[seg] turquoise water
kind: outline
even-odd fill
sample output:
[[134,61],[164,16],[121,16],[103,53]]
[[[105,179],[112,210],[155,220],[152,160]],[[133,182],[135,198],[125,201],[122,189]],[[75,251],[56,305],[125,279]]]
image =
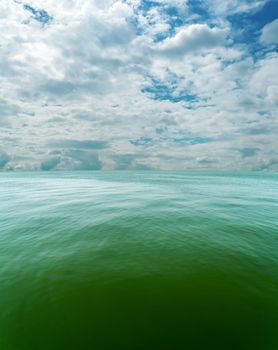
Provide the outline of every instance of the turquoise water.
[[278,174],[251,174],[172,172],[129,172],[32,173],[0,173],[0,350],[117,349],[124,350],[187,349],[278,350]]

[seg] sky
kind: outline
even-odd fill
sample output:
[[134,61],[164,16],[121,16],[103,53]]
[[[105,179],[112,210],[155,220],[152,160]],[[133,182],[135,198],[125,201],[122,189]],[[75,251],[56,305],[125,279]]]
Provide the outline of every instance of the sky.
[[58,0],[0,0],[0,171],[27,170],[138,170],[161,169],[169,170],[200,169],[252,171],[278,171],[278,0]]

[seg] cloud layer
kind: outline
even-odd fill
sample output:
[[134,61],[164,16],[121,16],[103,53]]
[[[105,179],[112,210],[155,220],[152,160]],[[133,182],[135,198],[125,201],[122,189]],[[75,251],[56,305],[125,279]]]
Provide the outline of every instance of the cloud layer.
[[84,170],[115,169],[194,169],[198,168],[278,171],[277,138],[278,81],[277,20],[273,15],[278,7],[277,2],[269,0],[250,1],[246,0],[225,2],[221,1],[159,0],[155,1],[137,0],[84,0],[38,1],[2,0],[0,4],[0,170]]

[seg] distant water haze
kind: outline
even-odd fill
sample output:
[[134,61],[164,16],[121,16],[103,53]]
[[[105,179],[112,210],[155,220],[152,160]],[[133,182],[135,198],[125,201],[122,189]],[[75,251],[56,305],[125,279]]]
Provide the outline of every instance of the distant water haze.
[[278,348],[278,173],[264,173],[120,171],[116,172],[66,172],[0,173],[0,350],[60,350],[64,349],[129,350],[184,350],[206,349],[237,350],[274,350]]

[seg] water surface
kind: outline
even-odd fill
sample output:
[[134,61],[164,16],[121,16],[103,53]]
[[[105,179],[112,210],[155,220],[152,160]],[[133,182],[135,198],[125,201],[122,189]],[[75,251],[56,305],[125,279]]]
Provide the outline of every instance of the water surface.
[[0,173],[0,350],[120,349],[141,350],[185,349],[278,350],[278,174],[252,173],[129,172],[24,173]]

